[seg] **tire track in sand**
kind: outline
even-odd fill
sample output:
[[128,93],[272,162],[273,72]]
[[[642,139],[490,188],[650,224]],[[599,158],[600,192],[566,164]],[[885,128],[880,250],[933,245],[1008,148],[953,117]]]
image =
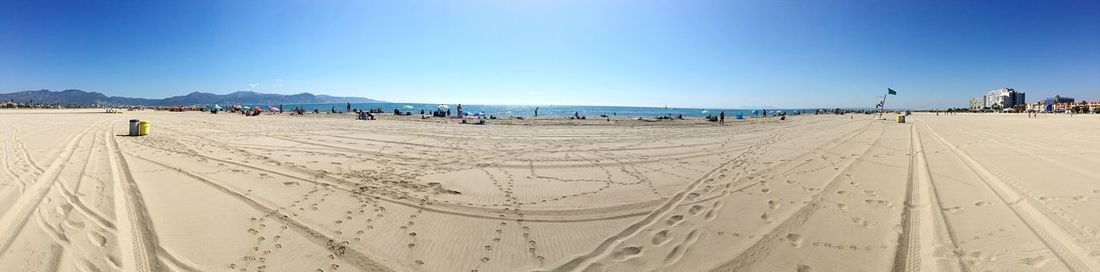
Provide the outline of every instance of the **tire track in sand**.
[[[578,257],[552,270],[559,271],[581,270],[586,265],[593,264],[603,257],[611,256],[610,252],[615,248],[612,244],[638,236],[645,227],[651,226],[660,220],[663,222],[682,221],[682,215],[665,216],[675,208],[690,206],[689,204],[680,203],[672,206],[662,206],[664,215],[654,217],[653,213],[657,213],[661,210],[656,210],[650,213],[650,217],[643,219],[648,221],[638,222],[618,235],[612,236],[591,253],[587,255]],[[752,154],[755,150],[768,147],[759,143],[748,148],[746,152],[728,161],[727,163],[736,164],[740,163],[741,171],[735,176],[728,177],[732,181],[726,185],[727,189],[714,198],[719,198],[727,195],[732,191],[740,190],[760,183],[753,181],[744,181],[748,185],[738,183],[744,176],[774,171],[778,167],[797,163],[803,160],[789,160],[785,162],[772,165],[752,173],[745,170],[753,161],[749,156],[759,156],[763,154]],[[826,150],[830,150],[849,141],[856,136],[866,131],[869,127],[869,124],[854,130],[796,157],[801,158]],[[682,195],[687,195],[695,189],[686,188],[677,194]],[[765,140],[777,140],[778,136],[770,137],[761,137]],[[725,172],[721,166],[711,171]],[[710,179],[705,175],[701,180],[705,182]],[[682,256],[684,251],[682,250],[677,254],[672,255]],[[790,168],[795,168],[803,164],[800,163]],[[716,204],[714,209],[719,208],[721,204]],[[743,187],[735,190],[731,187]]]
[[12,169],[7,147],[8,143],[6,142],[0,142],[0,153],[2,153],[2,157],[0,157],[6,174],[12,177],[19,189],[20,194],[26,190],[27,185]]
[[[188,172],[179,168],[136,154],[128,154],[131,156],[161,167],[175,171],[180,174],[197,180],[241,201],[245,204],[263,213],[275,215],[274,218],[285,224],[304,238],[318,245],[332,250],[331,245],[337,240],[311,227],[299,220],[281,212],[271,204],[261,199],[255,199],[216,182],[197,173]],[[340,247],[339,254],[333,253],[334,257],[345,261],[361,271],[394,271],[390,267],[352,248]]]
[[879,143],[885,131],[884,127],[875,137],[873,141],[857,156],[853,157],[845,163],[817,194],[812,195],[810,201],[799,208],[780,222],[773,228],[756,240],[752,245],[740,252],[732,259],[718,266],[713,270],[720,271],[736,271],[752,267],[759,259],[770,254],[774,246],[782,244],[782,239],[786,238],[787,234],[804,224],[814,212],[825,206],[820,203],[824,197],[830,193],[834,193],[841,183],[837,182],[856,165],[861,162],[863,157]]
[[1003,203],[1012,210],[1016,217],[1022,221],[1059,259],[1066,267],[1073,271],[1100,271],[1100,263],[1089,256],[1089,252],[1074,241],[1074,237],[1064,229],[1058,226],[1052,219],[1047,217],[1026,198],[1022,196],[1007,184],[937,133],[928,125],[922,122],[920,123],[941,143],[949,148],[956,157],[960,158],[969,169],[978,176],[987,187],[994,192]]
[[[307,183],[329,187],[354,194],[364,194],[364,192],[355,189],[358,185],[340,179],[327,174],[320,175],[319,179],[315,180],[278,170],[218,158],[201,154],[176,151],[142,143],[134,142],[145,147],[174,154],[184,155],[247,168],[254,170],[281,176]],[[438,202],[431,202],[431,205],[440,207],[421,206],[417,203],[412,203],[395,199],[382,195],[371,195],[379,200],[416,209],[424,209],[425,211],[472,218],[491,219],[495,220],[499,218],[493,215],[497,210],[486,208],[478,208],[454,205]],[[615,214],[610,216],[594,216],[600,215],[607,211],[621,210],[621,206],[611,206],[584,210],[573,210],[569,212],[577,212],[582,211],[593,216],[574,218],[559,216],[549,216],[540,219],[538,211],[528,211],[526,221],[531,222],[545,222],[560,223],[587,222],[619,219],[646,215],[652,211],[647,210]],[[288,171],[300,171],[294,169]]]
[[[643,219],[630,225],[624,230],[605,239],[593,252],[575,258],[551,270],[552,271],[569,271],[581,269],[590,264],[589,262],[597,259],[608,254],[614,247],[617,242],[628,239],[637,235],[647,226],[651,225],[666,217],[675,208],[682,206],[681,204],[688,197],[689,193],[695,190],[699,185],[720,175],[724,175],[731,167],[738,163],[746,163],[741,160],[750,155],[754,148],[750,147],[746,152],[732,159],[726,161],[691,183],[671,197],[668,201],[656,209],[652,211]],[[765,137],[759,142],[752,145],[755,147],[764,146],[778,138],[779,131],[777,130],[769,137]]]
[[77,145],[90,129],[102,120],[93,123],[80,132],[71,136],[62,149],[58,156],[43,172],[37,179],[35,183],[28,186],[26,190],[13,205],[11,210],[0,217],[0,226],[3,230],[0,234],[0,253],[6,252],[15,238],[21,231],[26,224],[31,214],[35,211],[58,178],[62,170],[77,148]]
[[[936,262],[934,254],[936,238],[936,217],[945,224],[947,235],[950,239],[954,248],[959,248],[956,237],[940,207],[939,198],[934,186],[930,170],[928,166],[922,141],[916,125],[910,127],[911,133],[910,162],[904,213],[902,219],[902,232],[899,236],[897,249],[893,271],[937,271]],[[959,259],[959,270],[966,271],[966,267],[962,263],[962,259]]]
[[118,243],[120,248],[123,267],[129,271],[161,271],[161,266],[157,258],[158,242],[146,209],[139,189],[134,180],[124,156],[118,148],[117,140],[112,134],[113,125],[112,129],[104,132],[106,138],[110,138],[105,143],[109,159],[112,180],[114,184],[114,200],[118,234]]

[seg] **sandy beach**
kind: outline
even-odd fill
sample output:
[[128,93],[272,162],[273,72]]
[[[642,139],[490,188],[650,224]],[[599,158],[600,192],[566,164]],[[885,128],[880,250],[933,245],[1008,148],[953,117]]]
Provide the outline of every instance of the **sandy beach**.
[[[0,269],[6,271],[1100,271],[1100,115],[1044,115],[1031,120],[1020,114],[913,114],[906,123],[872,119],[870,115],[812,115],[732,121],[725,127],[702,121],[585,120],[582,124],[564,120],[502,121],[483,126],[447,122],[394,119],[356,121],[353,116],[308,116],[183,113],[143,111],[106,114],[98,110],[2,110],[0,114]],[[128,118],[152,122],[151,136],[126,137]]]

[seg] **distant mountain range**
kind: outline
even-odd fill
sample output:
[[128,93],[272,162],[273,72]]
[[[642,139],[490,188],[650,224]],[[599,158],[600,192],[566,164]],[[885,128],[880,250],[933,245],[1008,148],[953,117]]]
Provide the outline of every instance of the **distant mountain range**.
[[210,104],[298,104],[321,103],[384,103],[384,101],[358,97],[342,97],[304,93],[289,95],[258,93],[249,91],[240,91],[222,95],[199,92],[193,92],[187,95],[171,97],[160,99],[133,98],[113,96],[107,96],[101,93],[71,89],[57,92],[47,90],[25,91],[4,94],[0,94],[0,103],[13,100],[17,103],[32,103],[74,105],[135,105],[158,106]]

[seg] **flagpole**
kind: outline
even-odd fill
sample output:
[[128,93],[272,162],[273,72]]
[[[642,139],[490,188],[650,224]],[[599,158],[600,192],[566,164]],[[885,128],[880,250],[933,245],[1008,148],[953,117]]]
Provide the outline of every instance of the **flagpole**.
[[884,94],[883,98],[880,103],[879,113],[878,111],[878,113],[880,118],[882,117],[885,109],[885,102],[886,98],[889,94],[889,88],[888,91],[886,94]]
[[882,111],[886,110],[885,109],[885,101],[887,97],[889,94],[889,89],[888,92],[885,94],[884,95],[882,101]]

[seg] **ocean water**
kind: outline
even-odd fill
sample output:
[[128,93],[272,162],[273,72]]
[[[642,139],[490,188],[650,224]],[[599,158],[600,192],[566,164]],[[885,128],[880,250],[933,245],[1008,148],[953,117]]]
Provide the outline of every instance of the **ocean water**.
[[[720,111],[725,111],[726,115],[731,118],[738,113],[743,113],[746,117],[752,116],[754,111],[760,111],[760,109],[723,109],[640,107],[612,106],[595,106],[519,105],[469,105],[463,104],[463,111],[472,114],[492,115],[500,117],[534,117],[535,107],[539,108],[539,117],[567,117],[576,114],[593,118],[603,115],[615,117],[639,117],[676,116],[681,114],[685,117],[703,117],[711,115],[718,115]],[[392,113],[394,109],[419,114],[422,109],[427,115],[438,108],[439,104],[395,103],[351,103],[352,109],[367,110],[374,108],[381,108],[384,113]],[[297,107],[310,111],[316,109],[324,112],[328,112],[333,109],[342,112],[347,110],[347,103],[337,103],[333,104],[286,104],[281,106],[288,111]],[[813,113],[815,109],[767,109],[768,115],[784,112],[791,114],[800,111],[804,113]],[[456,114],[457,104],[449,104],[452,114]],[[250,106],[261,106],[265,108],[269,106],[279,107],[281,105],[246,105]]]

